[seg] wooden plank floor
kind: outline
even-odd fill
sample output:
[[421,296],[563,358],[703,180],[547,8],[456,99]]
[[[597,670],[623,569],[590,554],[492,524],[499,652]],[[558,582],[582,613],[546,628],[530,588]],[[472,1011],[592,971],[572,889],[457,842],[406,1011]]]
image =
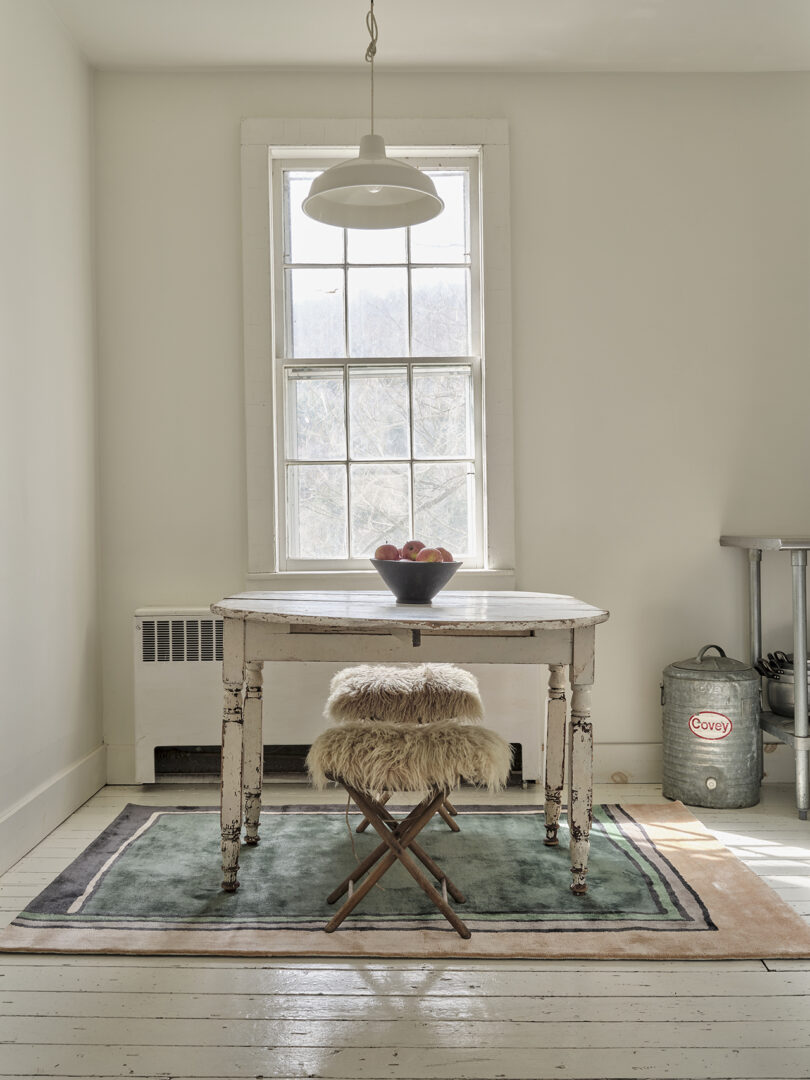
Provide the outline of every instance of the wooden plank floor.
[[[635,961],[342,961],[151,957],[0,956],[0,1077],[261,1078],[332,1078],[348,1080],[542,1080],[546,1078],[690,1080],[806,1080],[810,1075],[810,961],[641,962]],[[723,841],[805,917],[810,919],[810,823],[797,821],[791,786],[765,786],[760,806],[740,811],[694,811]],[[128,801],[162,805],[216,804],[215,784],[104,788],[0,879],[0,922],[4,925],[102,830]],[[597,802],[663,802],[657,786],[609,785],[595,790]],[[272,782],[265,785],[266,803],[319,801],[305,784]],[[507,790],[503,802],[537,802],[539,788]],[[476,801],[476,793],[461,792],[455,802]]]

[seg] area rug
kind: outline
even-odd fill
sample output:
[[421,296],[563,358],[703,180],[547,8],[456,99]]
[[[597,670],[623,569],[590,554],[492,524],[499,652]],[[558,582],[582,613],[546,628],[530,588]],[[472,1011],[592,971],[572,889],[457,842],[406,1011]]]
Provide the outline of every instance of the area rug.
[[324,898],[379,841],[374,832],[353,832],[361,817],[342,806],[286,806],[262,811],[260,845],[241,848],[240,890],[228,895],[220,890],[218,812],[213,808],[127,806],[111,826],[18,916],[0,937],[2,951],[243,956],[704,959],[810,957],[810,928],[776,894],[712,837],[680,803],[640,806],[603,805],[595,808],[586,896],[572,895],[564,816],[557,848],[545,848],[543,811],[532,807],[461,807],[461,833],[452,833],[438,817],[424,830],[419,840],[468,897],[457,909],[473,934],[463,941],[399,865],[395,865],[336,933],[322,930],[333,911]]

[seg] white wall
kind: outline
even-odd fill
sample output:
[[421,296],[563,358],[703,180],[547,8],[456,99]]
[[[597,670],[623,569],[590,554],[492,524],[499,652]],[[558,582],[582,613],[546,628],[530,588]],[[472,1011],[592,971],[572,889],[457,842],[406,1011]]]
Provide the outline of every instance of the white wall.
[[[807,434],[810,255],[810,76],[548,76],[387,74],[380,69],[376,106],[380,115],[506,117],[511,131],[518,587],[573,594],[611,610],[612,620],[598,630],[598,667],[594,703],[598,773],[654,780],[660,766],[659,679],[664,666],[715,640],[743,658],[745,561],[739,553],[718,548],[720,533],[752,530],[808,531]],[[200,605],[245,587],[245,513],[241,349],[239,122],[244,116],[355,116],[365,108],[367,84],[363,74],[98,74],[96,84],[105,729],[113,781],[131,777],[132,712],[131,613],[141,605]],[[787,568],[766,559],[768,648],[788,644]]]
[[88,71],[48,7],[39,0],[0,0],[0,367],[3,373],[0,394],[0,580],[3,602],[0,626],[0,684],[3,688],[0,735],[0,868],[4,869],[103,783],[104,771],[98,680],[96,529],[96,441],[91,256],[91,81]]

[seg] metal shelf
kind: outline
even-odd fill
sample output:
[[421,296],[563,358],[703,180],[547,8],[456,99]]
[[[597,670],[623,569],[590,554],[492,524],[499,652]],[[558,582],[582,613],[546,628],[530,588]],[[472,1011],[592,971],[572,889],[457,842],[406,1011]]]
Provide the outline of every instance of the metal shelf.
[[757,537],[743,536],[721,536],[720,541],[721,546],[737,547],[752,550],[776,550],[781,551],[810,550],[810,539],[802,538]]
[[793,718],[775,714],[771,712],[763,711],[760,715],[760,726],[762,730],[773,736],[780,741],[796,749],[810,749],[810,738],[795,735],[795,722]]
[[[793,621],[793,659],[795,672],[805,672],[807,663],[807,607],[806,574],[810,539],[772,536],[735,536],[725,535],[720,537],[721,546],[734,547],[747,550],[749,567],[749,636],[752,666],[763,655],[761,609],[761,563],[763,550],[786,551],[791,552]],[[795,683],[795,718],[784,717],[765,711],[760,713],[760,728],[794,749],[795,756],[796,800],[798,816],[801,820],[807,820],[810,803],[810,720],[808,716],[808,688],[806,679],[796,678]]]

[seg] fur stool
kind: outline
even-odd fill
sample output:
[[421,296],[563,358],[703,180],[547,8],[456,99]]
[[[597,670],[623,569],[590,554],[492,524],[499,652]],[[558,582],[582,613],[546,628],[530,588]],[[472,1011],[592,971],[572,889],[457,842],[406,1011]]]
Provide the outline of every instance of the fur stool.
[[428,723],[444,720],[480,721],[484,716],[476,678],[465,670],[450,664],[423,664],[407,667],[364,665],[343,669],[333,677],[324,715],[335,722],[370,721],[413,723]]
[[[447,720],[423,723],[349,721],[328,729],[314,740],[306,761],[314,786],[322,788],[331,780],[340,783],[379,835],[382,841],[326,899],[331,904],[348,892],[348,898],[325,927],[327,933],[335,930],[397,859],[462,937],[470,938],[470,931],[449,905],[446,895],[463,904],[465,897],[416,841],[416,836],[440,808],[448,793],[464,780],[494,791],[505,787],[511,765],[511,749],[505,739],[485,728]],[[404,819],[397,821],[385,806],[385,796],[394,791],[416,791],[422,798]],[[440,893],[410,856],[415,856],[441,886]],[[365,877],[355,890],[354,885]]]
[[[478,723],[483,717],[483,708],[475,676],[451,664],[423,664],[406,667],[362,665],[344,669],[333,677],[324,715],[334,722],[374,722],[423,724],[452,719]],[[460,831],[453,819],[457,811],[446,798],[437,811],[453,831]],[[365,819],[356,829],[363,832],[369,823]]]

